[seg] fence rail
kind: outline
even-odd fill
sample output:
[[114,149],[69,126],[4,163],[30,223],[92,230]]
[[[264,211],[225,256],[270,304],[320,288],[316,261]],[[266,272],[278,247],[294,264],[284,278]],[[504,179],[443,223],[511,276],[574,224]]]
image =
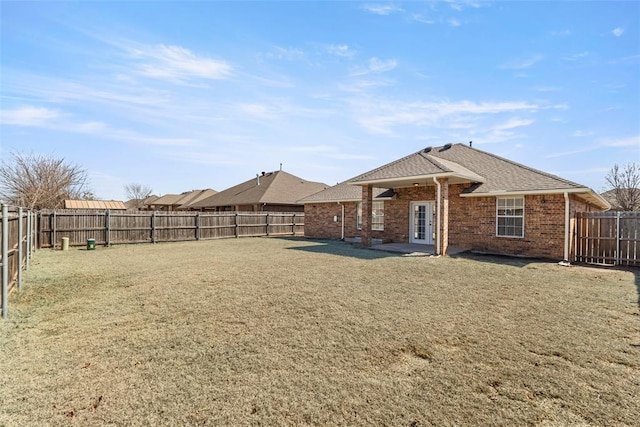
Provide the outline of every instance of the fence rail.
[[612,265],[631,265],[640,266],[640,212],[606,212],[598,213],[585,212],[577,214],[576,253],[576,261],[595,264]]
[[88,239],[94,239],[97,245],[137,243],[148,243],[258,236],[283,235],[298,235],[304,233],[304,214],[297,212],[222,212],[218,213],[186,212],[135,212],[54,210],[39,212],[39,248],[54,248],[59,245],[62,237],[68,237],[70,246],[84,246]]
[[0,248],[1,290],[0,305],[3,319],[8,318],[8,295],[15,288],[22,289],[22,271],[29,268],[30,260],[36,245],[35,236],[36,215],[27,209],[10,207],[3,204],[1,209]]

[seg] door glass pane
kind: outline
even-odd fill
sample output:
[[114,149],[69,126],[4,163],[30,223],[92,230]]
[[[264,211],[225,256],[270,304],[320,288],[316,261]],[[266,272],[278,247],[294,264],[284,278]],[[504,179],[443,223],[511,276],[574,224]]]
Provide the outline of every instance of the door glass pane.
[[424,240],[426,237],[426,206],[422,205],[416,205],[414,208],[414,239]]

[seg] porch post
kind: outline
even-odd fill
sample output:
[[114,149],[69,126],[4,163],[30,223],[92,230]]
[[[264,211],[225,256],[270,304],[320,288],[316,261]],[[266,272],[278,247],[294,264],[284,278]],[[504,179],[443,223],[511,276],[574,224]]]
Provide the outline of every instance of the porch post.
[[449,241],[448,236],[449,226],[449,187],[448,178],[441,179],[441,200],[440,204],[441,208],[441,243],[440,247],[441,249],[441,255],[448,255],[448,245]]
[[372,212],[372,203],[373,187],[370,185],[363,185],[362,188],[362,213],[361,236],[361,245],[364,247],[371,247],[371,234]]

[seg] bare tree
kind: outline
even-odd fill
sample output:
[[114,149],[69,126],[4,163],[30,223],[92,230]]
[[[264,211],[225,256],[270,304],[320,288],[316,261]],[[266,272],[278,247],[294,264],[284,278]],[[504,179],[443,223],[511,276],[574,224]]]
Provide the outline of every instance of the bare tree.
[[151,195],[152,191],[151,187],[146,185],[135,183],[127,184],[124,188],[128,198],[132,200],[136,200],[136,207],[141,209],[143,201]]
[[608,191],[613,195],[613,201],[618,205],[614,208],[624,211],[640,210],[640,164],[636,163],[629,163],[620,168],[616,163],[605,178],[608,184],[612,188]]
[[51,209],[64,207],[64,199],[78,199],[84,194],[91,193],[86,189],[87,183],[87,172],[79,166],[67,163],[64,159],[59,159],[52,156],[35,154],[23,154],[15,152],[10,154],[9,159],[3,159],[0,165],[0,197],[8,203],[33,209]]

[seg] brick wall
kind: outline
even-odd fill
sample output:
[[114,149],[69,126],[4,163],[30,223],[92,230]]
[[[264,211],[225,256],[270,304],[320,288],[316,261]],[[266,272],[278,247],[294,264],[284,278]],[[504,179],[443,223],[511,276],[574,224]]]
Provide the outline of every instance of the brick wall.
[[[550,258],[561,260],[564,256],[564,214],[565,202],[562,194],[546,195],[525,195],[525,236],[521,238],[496,237],[496,197],[460,197],[461,192],[470,184],[447,185],[449,210],[448,214],[449,220],[447,232],[449,245],[500,254]],[[381,239],[385,242],[409,243],[409,235],[410,205],[411,201],[436,201],[436,186],[418,187],[396,189],[396,198],[392,200],[385,200],[384,232],[372,231],[372,237]],[[316,238],[341,239],[341,204],[333,203],[309,204],[305,205],[305,236]],[[347,202],[345,206],[345,238],[360,236],[360,230],[356,230],[356,202]],[[570,196],[570,223],[571,229],[570,242],[573,242],[576,212],[594,210],[590,205],[574,196]],[[333,221],[334,216],[338,216],[338,222]]]
[[[526,195],[525,199],[524,238],[518,238],[500,237],[496,236],[496,197],[481,197],[463,198],[459,196],[466,185],[450,186],[450,206],[449,241],[450,245],[495,253],[551,258],[560,260],[564,258],[565,206],[564,196],[560,194],[546,195]],[[570,196],[570,218],[574,217],[576,212],[590,209],[590,205],[578,199],[574,196]],[[575,221],[570,221],[570,231],[575,227]]]

